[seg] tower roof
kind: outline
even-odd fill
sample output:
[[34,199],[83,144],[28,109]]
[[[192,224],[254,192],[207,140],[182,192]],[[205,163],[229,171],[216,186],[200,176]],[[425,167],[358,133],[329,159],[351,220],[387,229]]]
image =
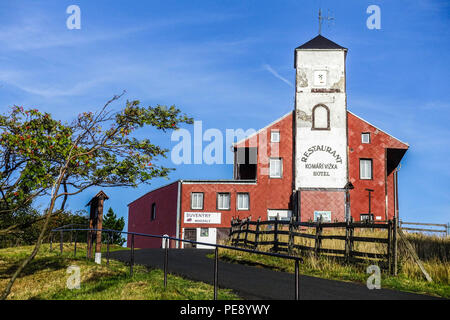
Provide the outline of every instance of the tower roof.
[[343,50],[347,51],[347,48],[343,47],[328,39],[319,34],[319,35],[305,43],[296,48],[294,54],[294,68],[296,68],[296,60],[297,56],[295,52],[298,50]]
[[328,39],[319,34],[319,35],[305,43],[300,46],[296,48],[296,50],[301,49],[340,49],[347,50],[347,48],[343,47]]

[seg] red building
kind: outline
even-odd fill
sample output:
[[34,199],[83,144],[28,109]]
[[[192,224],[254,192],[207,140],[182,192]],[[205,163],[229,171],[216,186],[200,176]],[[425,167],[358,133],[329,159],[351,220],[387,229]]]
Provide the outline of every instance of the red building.
[[[128,231],[135,232],[166,235],[210,243],[214,243],[228,235],[231,217],[271,219],[296,219],[302,221],[314,220],[343,221],[351,216],[356,220],[388,220],[398,215],[398,200],[397,167],[409,146],[347,110],[345,86],[345,62],[347,50],[320,35],[295,49],[296,87],[296,104],[295,109],[247,138],[234,144],[234,180],[180,180],[147,193],[129,204]],[[161,247],[161,240],[139,237],[135,239],[135,247]]]

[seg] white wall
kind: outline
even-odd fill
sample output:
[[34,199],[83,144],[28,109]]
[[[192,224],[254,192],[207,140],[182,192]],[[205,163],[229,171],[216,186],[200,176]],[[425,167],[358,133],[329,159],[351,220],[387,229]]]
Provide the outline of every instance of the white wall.
[[[343,188],[347,182],[347,117],[345,83],[345,52],[341,50],[297,50],[296,124],[296,175],[295,180],[296,188]],[[312,109],[319,104],[325,104],[330,109],[330,130],[312,130]],[[318,87],[314,85],[314,74],[315,70],[327,70],[327,85]],[[317,146],[324,146],[325,149],[330,148],[334,155],[338,155],[341,160],[339,163],[330,152],[320,151],[310,152]],[[328,91],[338,90],[340,92],[311,92],[318,89]],[[305,153],[312,153],[305,157]]]

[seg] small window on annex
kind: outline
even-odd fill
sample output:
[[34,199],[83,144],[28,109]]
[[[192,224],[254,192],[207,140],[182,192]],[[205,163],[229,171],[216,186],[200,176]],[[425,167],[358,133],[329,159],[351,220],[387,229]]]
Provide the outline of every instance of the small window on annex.
[[191,193],[191,209],[203,210],[203,193],[199,192],[195,192]]

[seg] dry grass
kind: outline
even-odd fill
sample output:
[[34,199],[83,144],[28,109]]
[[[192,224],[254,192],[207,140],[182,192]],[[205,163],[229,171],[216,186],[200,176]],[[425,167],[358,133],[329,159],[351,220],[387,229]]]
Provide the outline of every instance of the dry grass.
[[[425,268],[432,278],[434,283],[427,283],[419,267],[405,249],[400,240],[398,244],[399,252],[399,277],[390,277],[385,270],[382,272],[383,282],[385,286],[402,290],[433,294],[450,298],[450,238],[412,234],[407,234],[407,238],[415,248],[418,255],[422,261]],[[358,263],[348,264],[332,255],[322,255],[317,257],[310,251],[303,252],[291,252],[291,254],[302,256],[304,260],[300,267],[301,273],[331,279],[365,282],[367,278],[366,270],[369,265],[374,264],[383,265],[382,260],[362,260]],[[291,261],[258,255],[227,250],[221,250],[221,257],[230,261],[258,265],[282,271],[293,272],[295,267]],[[387,254],[387,245],[382,243],[360,242],[354,242],[353,250],[361,252]],[[355,229],[354,236],[380,238],[387,238],[387,231],[378,229]],[[345,250],[345,240],[323,239],[321,248]],[[295,237],[295,244],[306,246],[314,248],[314,239]],[[323,235],[345,235],[345,228],[330,228],[323,231]],[[273,241],[273,235],[260,235],[259,241]],[[258,246],[258,251],[269,251],[273,248],[271,244],[264,246]],[[307,228],[299,232],[315,235],[315,228]],[[280,235],[278,241],[288,242],[288,235]],[[249,233],[247,239],[254,242],[254,235]]]

